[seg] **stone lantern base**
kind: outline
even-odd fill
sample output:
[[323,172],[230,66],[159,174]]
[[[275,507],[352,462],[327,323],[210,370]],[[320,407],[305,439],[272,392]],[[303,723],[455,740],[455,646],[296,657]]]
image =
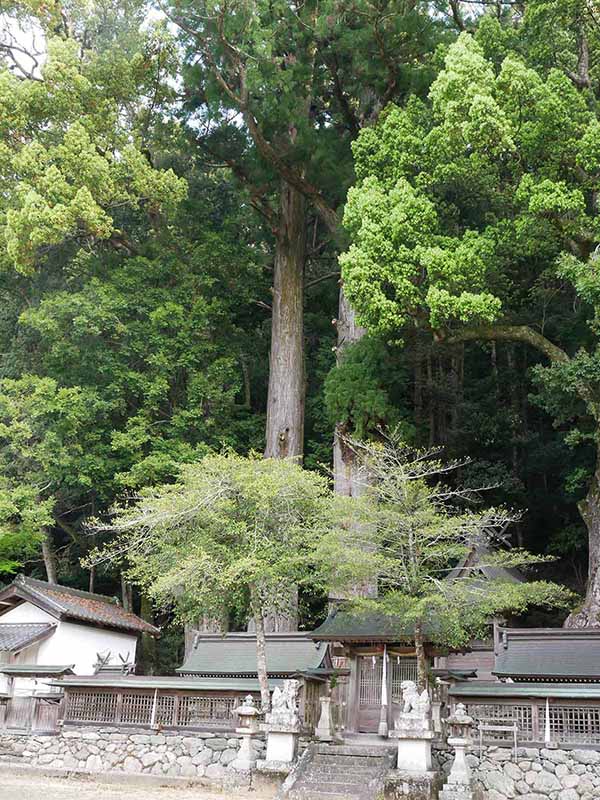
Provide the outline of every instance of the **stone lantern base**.
[[470,786],[466,785],[455,784],[453,785],[447,784],[441,791],[439,794],[439,800],[474,800],[474,793]]

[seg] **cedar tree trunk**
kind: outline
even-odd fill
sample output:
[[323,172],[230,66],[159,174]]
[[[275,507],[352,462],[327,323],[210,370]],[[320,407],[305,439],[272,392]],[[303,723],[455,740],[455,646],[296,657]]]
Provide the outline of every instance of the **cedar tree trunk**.
[[[349,497],[359,497],[366,490],[366,477],[361,471],[355,452],[346,440],[346,435],[353,433],[348,430],[348,420],[337,422],[334,433],[333,453],[334,475],[334,490],[336,494]],[[367,331],[357,324],[355,313],[346,298],[342,286],[340,289],[338,318],[336,322],[338,337],[336,352],[338,365],[342,362],[345,350],[364,336]],[[376,580],[362,584],[355,584],[343,589],[338,588],[329,592],[329,600],[332,607],[339,605],[340,601],[358,597],[375,597],[377,593]],[[369,546],[368,531],[364,530],[365,547]]]
[[[302,459],[303,451],[305,394],[303,315],[304,271],[306,252],[306,198],[283,179],[281,185],[280,210],[274,269],[273,303],[266,433],[265,457]],[[298,630],[298,588],[293,586],[283,590],[290,595],[282,605],[283,610],[260,621],[269,632],[289,632]]]
[[304,396],[305,390],[303,324],[303,286],[306,249],[306,202],[304,196],[283,180],[281,186],[280,212],[274,269],[272,326],[266,432],[265,458],[302,458],[304,429]]
[[600,452],[598,452],[595,472],[593,476],[585,499],[579,505],[579,510],[588,531],[588,574],[586,595],[583,605],[580,609],[569,616],[565,623],[565,627],[578,628],[596,627],[600,626]]
[[204,615],[195,623],[186,623],[184,627],[184,648],[185,660],[190,655],[194,647],[196,636],[203,633],[219,633],[224,635],[229,631],[228,616],[224,608],[222,616],[216,616]]

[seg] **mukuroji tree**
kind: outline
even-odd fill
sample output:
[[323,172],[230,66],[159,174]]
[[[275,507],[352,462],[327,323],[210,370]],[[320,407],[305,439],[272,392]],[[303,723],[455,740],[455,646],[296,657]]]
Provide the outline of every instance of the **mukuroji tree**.
[[[483,578],[478,570],[455,581],[450,579],[453,567],[475,550],[482,554],[481,566],[530,568],[543,559],[520,549],[506,550],[501,543],[502,535],[518,515],[505,509],[486,506],[483,489],[448,483],[452,475],[465,464],[440,461],[437,451],[416,451],[405,445],[397,429],[384,435],[377,443],[353,441],[346,443],[355,450],[362,467],[363,479],[369,478],[363,497],[340,506],[342,524],[324,535],[318,547],[322,567],[333,583],[343,587],[353,582],[377,586],[377,596],[352,601],[356,614],[373,612],[388,618],[386,626],[415,643],[419,684],[425,689],[429,681],[425,642],[443,647],[460,649],[477,637],[486,635],[492,618],[502,614],[521,614],[530,606],[569,607],[573,599],[572,593],[563,587],[541,580],[516,581],[507,579],[507,570],[499,569],[494,579]],[[368,534],[370,547],[365,548],[365,530]]]
[[[444,68],[432,86],[427,103],[412,99],[403,108],[389,107],[377,126],[362,133],[354,149],[359,184],[350,192],[344,220],[353,243],[342,259],[345,288],[364,325],[386,337],[399,338],[417,328],[440,344],[471,340],[520,341],[532,346],[552,362],[550,370],[539,369],[539,380],[547,388],[544,403],[557,412],[558,388],[580,399],[585,414],[598,422],[597,397],[593,365],[595,361],[595,247],[598,237],[595,202],[598,180],[597,149],[599,122],[584,91],[562,70],[533,70],[514,52],[496,64],[472,36],[465,34],[449,49]],[[590,331],[574,344],[570,339],[565,350],[552,330],[542,332],[526,295],[543,276],[572,285],[576,299],[586,307]],[[596,474],[580,510],[589,532],[590,565],[587,597],[582,612],[571,620],[573,624],[593,624],[600,609],[598,494]]]
[[184,622],[221,613],[223,606],[243,606],[247,597],[250,616],[256,627],[257,666],[263,710],[268,710],[270,703],[265,637],[265,620],[288,601],[282,587],[301,583],[312,589],[321,582],[315,553],[319,540],[336,525],[326,479],[288,459],[264,459],[255,454],[245,457],[226,453],[208,455],[196,463],[182,467],[175,484],[145,491],[136,503],[114,509],[115,516],[108,529],[117,534],[116,539],[106,550],[91,555],[93,560],[126,558],[130,574],[157,603],[173,608]]

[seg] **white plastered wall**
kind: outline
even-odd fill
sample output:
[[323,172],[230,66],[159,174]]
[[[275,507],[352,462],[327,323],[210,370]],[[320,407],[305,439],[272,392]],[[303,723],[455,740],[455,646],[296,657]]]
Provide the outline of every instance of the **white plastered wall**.
[[[0,615],[0,623],[48,622],[56,625],[56,630],[47,638],[25,649],[15,658],[11,659],[12,663],[31,664],[54,666],[74,665],[73,670],[78,675],[94,675],[94,667],[98,659],[98,654],[105,656],[110,652],[109,664],[121,664],[120,655],[129,662],[134,662],[136,655],[137,636],[129,633],[109,630],[94,626],[59,620],[30,602],[26,602]],[[44,690],[38,681],[36,687],[30,679],[17,678],[15,682],[15,693],[29,692],[35,688]],[[0,675],[0,691],[6,691],[4,676]]]

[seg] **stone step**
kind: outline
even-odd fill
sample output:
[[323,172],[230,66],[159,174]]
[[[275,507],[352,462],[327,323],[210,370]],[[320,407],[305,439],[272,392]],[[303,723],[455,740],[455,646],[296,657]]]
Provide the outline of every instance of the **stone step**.
[[361,800],[365,797],[362,787],[354,787],[349,790],[337,791],[329,787],[326,788],[318,785],[314,786],[303,785],[302,787],[292,789],[287,797],[291,800],[356,800],[357,797]]
[[397,749],[395,745],[357,745],[355,744],[341,745],[317,744],[315,751],[316,755],[328,755],[358,757],[371,757],[382,758],[390,752],[394,752]]
[[384,756],[352,756],[316,753],[313,763],[326,764],[337,764],[349,766],[359,766],[381,768],[384,763]]
[[309,768],[302,774],[302,779],[320,781],[324,784],[334,781],[342,781],[348,783],[354,783],[362,785],[366,782],[376,779],[382,772],[378,771],[350,772],[346,770],[336,769],[325,771]]

